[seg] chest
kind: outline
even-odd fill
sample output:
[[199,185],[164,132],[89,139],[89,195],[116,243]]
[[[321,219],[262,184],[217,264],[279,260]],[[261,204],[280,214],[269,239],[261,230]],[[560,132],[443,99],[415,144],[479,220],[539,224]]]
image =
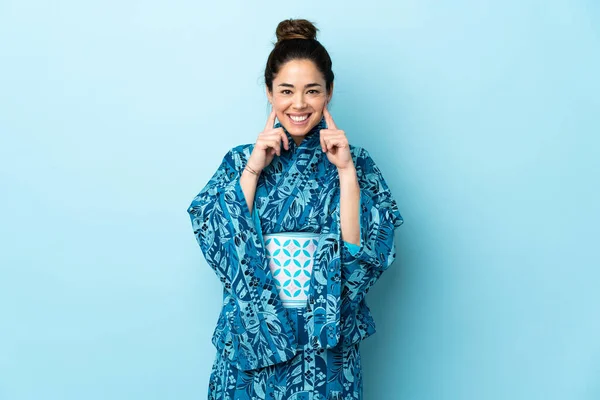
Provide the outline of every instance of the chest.
[[336,203],[335,198],[339,193],[339,179],[336,167],[327,160],[325,155],[318,152],[313,152],[298,155],[290,159],[276,157],[270,165],[264,169],[258,181],[255,196],[255,202],[264,232],[302,231],[309,232],[319,232],[327,214]]

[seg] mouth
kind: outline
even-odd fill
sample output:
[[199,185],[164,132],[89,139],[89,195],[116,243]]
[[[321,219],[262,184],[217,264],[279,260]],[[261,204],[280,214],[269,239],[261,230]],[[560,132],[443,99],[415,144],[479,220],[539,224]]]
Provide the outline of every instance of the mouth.
[[312,113],[304,113],[302,114],[286,114],[286,115],[292,124],[302,126],[300,125],[305,125],[307,124]]

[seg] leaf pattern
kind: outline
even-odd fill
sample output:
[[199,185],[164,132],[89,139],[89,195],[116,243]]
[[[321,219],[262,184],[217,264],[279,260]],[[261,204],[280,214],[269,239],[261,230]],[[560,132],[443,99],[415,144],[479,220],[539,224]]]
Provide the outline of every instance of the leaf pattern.
[[[360,187],[360,245],[351,251],[341,237],[339,210],[339,176],[320,148],[319,130],[327,127],[323,118],[298,146],[286,130],[291,150],[282,152],[260,175],[251,212],[238,180],[253,149],[253,144],[240,145],[229,150],[216,171],[205,186],[193,199],[188,209],[195,237],[206,260],[223,285],[223,306],[211,341],[217,350],[209,382],[209,399],[362,399],[362,376],[359,347],[361,341],[375,332],[375,324],[365,300],[366,293],[395,259],[394,232],[404,221],[380,171],[366,150],[350,145]],[[286,309],[283,305],[265,253],[263,234],[293,231],[319,233],[306,307]]]

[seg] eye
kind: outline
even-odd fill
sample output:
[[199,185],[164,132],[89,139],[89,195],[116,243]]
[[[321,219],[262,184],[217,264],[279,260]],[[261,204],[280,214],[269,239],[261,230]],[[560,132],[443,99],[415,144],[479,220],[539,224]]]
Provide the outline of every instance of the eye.
[[307,92],[313,94],[318,94],[319,92],[318,90],[312,89]]
[[291,90],[285,89],[280,92],[283,94],[291,94]]

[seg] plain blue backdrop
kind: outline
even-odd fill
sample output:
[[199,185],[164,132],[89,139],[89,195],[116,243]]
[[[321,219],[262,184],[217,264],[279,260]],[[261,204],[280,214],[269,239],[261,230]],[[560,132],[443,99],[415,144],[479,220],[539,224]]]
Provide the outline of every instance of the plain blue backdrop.
[[600,400],[599,181],[600,6],[596,0],[516,1],[305,1],[301,2],[87,1],[51,1],[1,0],[0,5],[0,400],[205,399],[209,374],[215,352],[210,340],[220,307],[221,284],[206,263],[195,240],[186,210],[194,195],[205,185],[229,147],[254,142],[268,115],[262,75],[278,21],[291,17],[306,18],[318,24],[319,38],[332,55],[336,77],[331,114],[352,143],[367,148],[385,175],[406,222],[397,232],[398,258],[368,296],[379,332],[363,343],[365,399],[432,400]]

